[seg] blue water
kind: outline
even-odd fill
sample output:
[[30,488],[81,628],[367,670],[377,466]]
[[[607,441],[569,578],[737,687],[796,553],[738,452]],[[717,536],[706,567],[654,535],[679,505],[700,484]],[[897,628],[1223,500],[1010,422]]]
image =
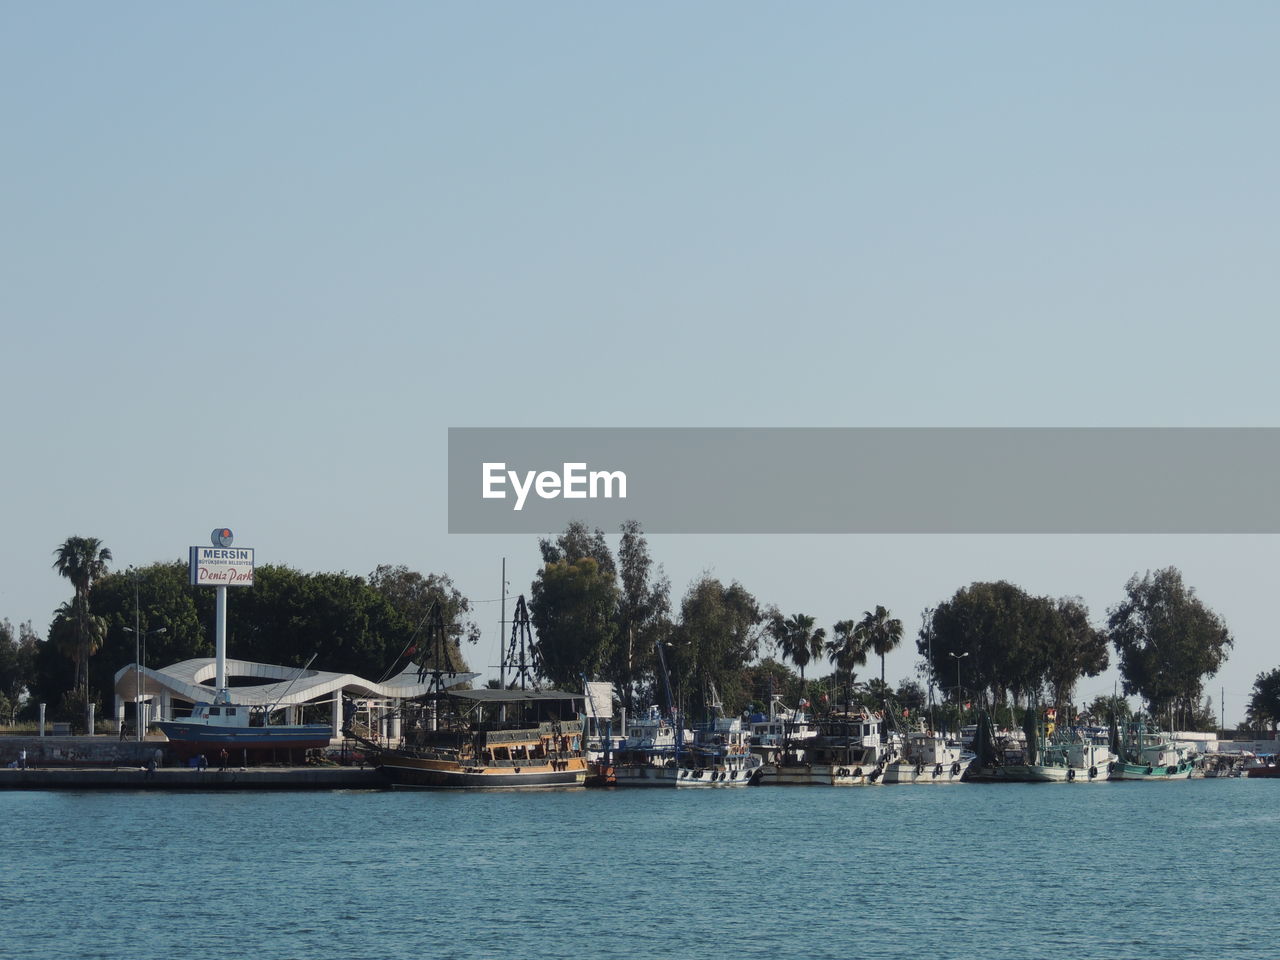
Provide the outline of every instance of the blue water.
[[3,792],[3,870],[0,874],[0,957],[428,958],[801,957],[1216,958],[1277,957],[1273,907],[1280,896],[1280,780],[1204,780],[1179,783],[914,787],[454,794],[411,792],[132,794]]

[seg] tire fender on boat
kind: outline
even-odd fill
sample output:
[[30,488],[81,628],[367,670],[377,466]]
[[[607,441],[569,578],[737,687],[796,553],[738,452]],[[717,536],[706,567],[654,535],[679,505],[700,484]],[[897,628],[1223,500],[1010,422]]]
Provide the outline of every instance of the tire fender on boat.
[[1094,779],[1098,776],[1098,771],[1096,766],[1091,766],[1088,772],[1089,779]]
[[1076,778],[1076,772],[1074,768],[1069,768],[1067,774],[1067,778],[1068,782],[1073,782]]
[[917,762],[914,771],[916,776],[920,776],[923,772],[924,766],[922,762]]
[[960,763],[958,761],[954,761],[951,767],[951,775],[955,776],[959,775],[961,767]]

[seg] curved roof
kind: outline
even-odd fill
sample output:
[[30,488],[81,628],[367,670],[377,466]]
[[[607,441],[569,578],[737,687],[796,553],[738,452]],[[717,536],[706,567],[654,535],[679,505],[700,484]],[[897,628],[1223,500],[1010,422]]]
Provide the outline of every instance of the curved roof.
[[[401,699],[423,696],[431,692],[430,674],[425,681],[419,680],[418,666],[412,665],[396,676],[384,682],[376,682],[348,673],[336,673],[231,659],[225,661],[226,678],[249,677],[273,682],[231,686],[228,692],[235,703],[251,706],[287,706],[322,699],[338,690],[350,696]],[[115,692],[128,701],[137,696],[139,675],[142,696],[147,697],[167,692],[174,698],[194,703],[211,701],[216,691],[210,683],[216,676],[215,658],[195,658],[157,670],[130,664],[123,667],[115,674]],[[476,679],[477,673],[444,675],[445,686],[451,687]]]

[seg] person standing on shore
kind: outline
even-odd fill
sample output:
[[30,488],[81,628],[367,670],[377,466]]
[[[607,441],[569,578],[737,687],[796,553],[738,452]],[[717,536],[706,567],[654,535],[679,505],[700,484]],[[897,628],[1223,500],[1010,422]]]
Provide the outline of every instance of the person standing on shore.
[[19,769],[23,770],[27,770],[27,752],[25,748],[21,748],[19,752],[19,756],[18,760],[19,764]]

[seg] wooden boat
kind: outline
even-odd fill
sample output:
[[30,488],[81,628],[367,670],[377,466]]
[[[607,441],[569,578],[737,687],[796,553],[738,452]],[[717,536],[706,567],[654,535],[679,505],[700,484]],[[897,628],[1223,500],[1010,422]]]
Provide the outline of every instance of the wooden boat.
[[589,769],[583,746],[583,725],[580,715],[584,695],[555,690],[447,690],[432,699],[418,704],[403,717],[403,737],[397,748],[381,750],[376,764],[394,786],[442,789],[517,789],[583,786]]

